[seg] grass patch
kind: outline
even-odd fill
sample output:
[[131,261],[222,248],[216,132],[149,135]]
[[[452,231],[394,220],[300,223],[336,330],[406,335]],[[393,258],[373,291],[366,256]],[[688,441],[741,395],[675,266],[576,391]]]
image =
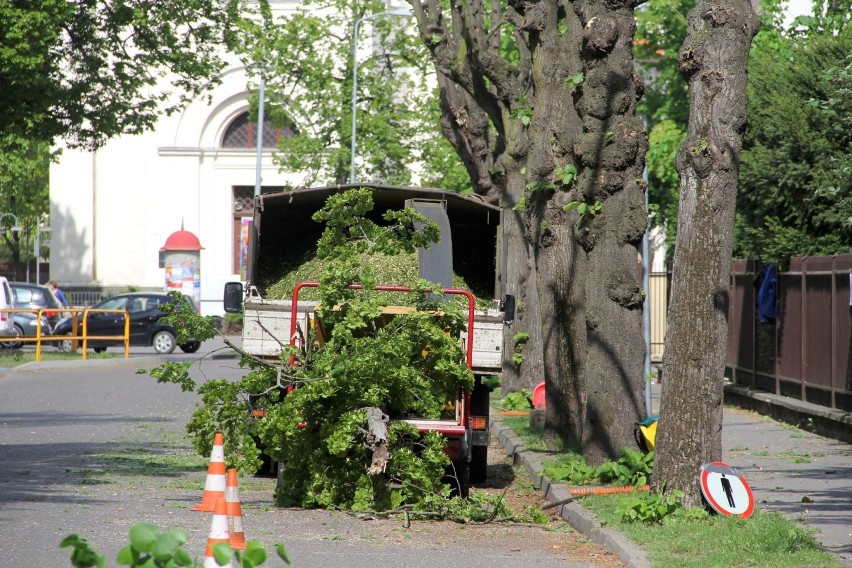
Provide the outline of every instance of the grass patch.
[[144,448],[122,448],[110,453],[93,453],[88,455],[98,462],[99,468],[90,470],[89,476],[99,475],[104,483],[119,482],[118,478],[139,477],[179,478],[188,472],[193,472],[203,470],[207,463],[205,459],[192,452],[187,448],[169,448],[162,453],[151,451]]
[[[35,352],[16,349],[8,350],[3,349],[0,353],[0,367],[9,368],[36,361]],[[67,353],[56,351],[43,351],[41,354],[41,361],[53,361],[82,360],[81,353]],[[89,353],[87,359],[109,359],[117,357],[117,355],[109,352],[101,353]]]
[[592,495],[581,499],[580,503],[595,514],[602,523],[623,533],[643,547],[654,568],[705,568],[709,566],[742,567],[780,567],[839,568],[840,564],[830,555],[821,551],[811,532],[803,529],[776,513],[759,511],[747,520],[711,515],[703,520],[675,520],[661,524],[648,524],[624,522],[615,512],[620,504],[633,497],[628,494],[600,496]]
[[505,425],[512,429],[523,441],[526,449],[533,451],[547,451],[546,445],[543,441],[541,433],[532,431],[529,427],[529,418],[525,416],[508,416],[501,419]]
[[[614,494],[610,495],[590,495],[580,499],[579,503],[594,514],[602,524],[621,532],[643,548],[653,568],[704,568],[708,567],[745,568],[805,567],[810,568],[841,568],[839,562],[831,555],[822,551],[812,532],[774,512],[758,511],[747,520],[716,515],[678,515],[667,517],[663,523],[626,522],[616,510],[635,498],[635,494]],[[543,445],[541,434],[529,431],[528,419],[523,417],[502,417],[501,421],[523,439],[529,450]],[[576,463],[577,458],[575,453],[563,451],[551,457],[547,462],[556,466]]]

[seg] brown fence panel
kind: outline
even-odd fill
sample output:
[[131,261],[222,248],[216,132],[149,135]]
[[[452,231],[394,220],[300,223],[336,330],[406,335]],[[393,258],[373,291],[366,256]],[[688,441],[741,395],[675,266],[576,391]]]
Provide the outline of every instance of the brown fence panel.
[[729,304],[728,338],[729,336],[728,367],[735,382],[750,386],[754,386],[755,321],[754,271],[755,261],[733,261],[732,266],[732,273],[731,277],[732,287]]
[[832,387],[834,396],[833,407],[852,410],[852,254],[835,256],[835,284],[834,297],[836,301],[833,307],[834,326],[835,332],[833,340],[833,362],[834,362]]
[[831,406],[832,332],[832,301],[833,259],[829,257],[806,258],[802,266],[805,285],[804,295],[803,324],[804,335],[803,346],[803,399],[813,403],[827,406]]
[[779,273],[779,279],[777,305],[777,355],[776,375],[778,382],[777,393],[797,398],[801,398],[802,356],[802,280],[800,272],[801,262],[796,265],[797,259],[792,259],[789,273]]
[[852,305],[852,255],[829,257],[792,258],[788,271],[778,274],[775,324],[757,322],[755,277],[758,265],[750,261],[733,261],[732,266],[731,302],[729,312],[729,342],[727,362],[729,376],[738,383],[834,408],[852,411],[852,323],[849,318]]

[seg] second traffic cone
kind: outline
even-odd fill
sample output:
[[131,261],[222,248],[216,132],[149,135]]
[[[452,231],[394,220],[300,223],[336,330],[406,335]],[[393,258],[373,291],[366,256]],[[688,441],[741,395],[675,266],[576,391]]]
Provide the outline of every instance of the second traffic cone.
[[223,434],[218,432],[214,435],[214,442],[203,494],[202,501],[190,510],[195,511],[200,511],[209,512],[213,511],[217,500],[224,497],[226,483],[224,453],[223,440]]
[[227,470],[227,476],[225,492],[225,499],[227,512],[229,541],[231,547],[236,550],[245,550],[246,544],[241,511],[241,507],[236,469],[232,468]]
[[224,498],[220,497],[214,506],[213,517],[211,523],[211,527],[206,547],[203,568],[231,568],[230,562],[220,567],[214,558],[213,547],[219,543],[229,543],[227,508]]

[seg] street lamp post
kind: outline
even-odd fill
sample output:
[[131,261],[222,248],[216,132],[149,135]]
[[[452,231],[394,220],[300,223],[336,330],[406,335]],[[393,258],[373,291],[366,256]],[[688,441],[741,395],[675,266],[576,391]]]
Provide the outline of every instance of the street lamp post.
[[[24,229],[21,227],[15,214],[7,212],[0,214],[0,230],[2,230],[3,224],[3,220],[7,217],[11,217],[13,220],[13,225],[8,229],[15,233],[19,233]],[[15,272],[17,275],[17,266],[15,266]],[[17,258],[20,260],[20,257]]]
[[13,225],[8,229],[14,232],[20,232],[24,229],[19,225],[18,220],[15,214],[9,212],[0,214],[0,229],[2,229],[3,221],[7,216],[13,218]]
[[352,105],[351,150],[350,183],[356,183],[356,172],[355,168],[356,158],[356,123],[357,101],[357,57],[358,35],[360,24],[365,21],[385,16],[414,17],[410,8],[401,8],[394,10],[373,14],[360,18],[355,22],[353,34],[352,65],[353,80],[352,83]]
[[34,245],[34,253],[36,268],[36,284],[41,284],[40,279],[40,249],[41,241],[40,237],[41,233],[48,233],[52,231],[52,227],[42,227],[39,220],[37,224]]

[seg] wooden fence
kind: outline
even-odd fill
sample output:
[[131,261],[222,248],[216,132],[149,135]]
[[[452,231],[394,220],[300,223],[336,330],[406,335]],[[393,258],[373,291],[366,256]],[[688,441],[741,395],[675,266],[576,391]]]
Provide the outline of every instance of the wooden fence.
[[777,275],[774,319],[761,318],[757,308],[761,279],[767,270],[756,261],[736,260],[732,264],[728,327],[729,344],[726,365],[726,375],[736,383],[844,411],[852,411],[852,264],[852,254],[830,256],[792,258],[788,270]]

